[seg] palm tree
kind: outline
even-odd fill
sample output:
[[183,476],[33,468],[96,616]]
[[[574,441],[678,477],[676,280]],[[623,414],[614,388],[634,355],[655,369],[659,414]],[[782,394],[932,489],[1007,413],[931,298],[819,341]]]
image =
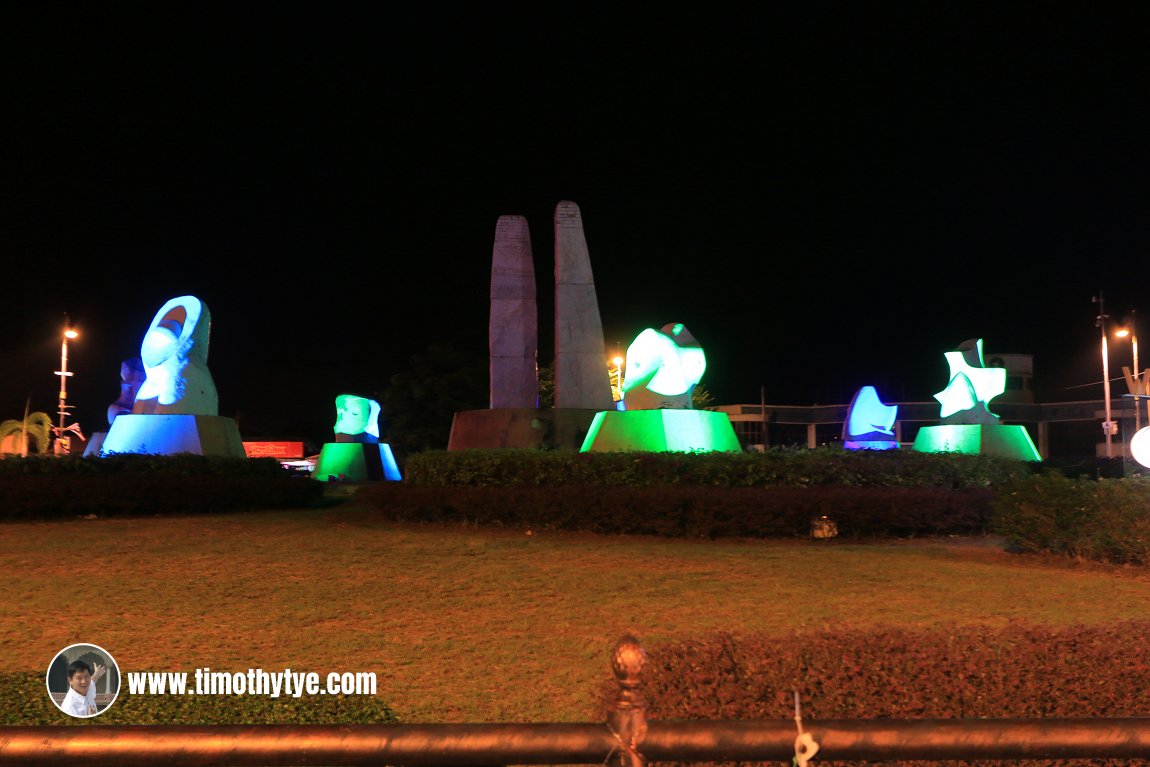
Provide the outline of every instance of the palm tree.
[[24,420],[11,419],[0,422],[0,452],[17,453],[22,456],[28,456],[30,443],[38,454],[48,454],[51,443],[52,420],[48,414],[39,411],[30,413],[26,411]]

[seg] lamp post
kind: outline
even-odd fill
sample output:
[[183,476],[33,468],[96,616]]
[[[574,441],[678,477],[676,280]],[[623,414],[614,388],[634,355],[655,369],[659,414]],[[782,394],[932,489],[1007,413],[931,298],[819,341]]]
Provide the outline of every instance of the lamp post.
[[65,318],[65,326],[62,339],[60,369],[54,373],[60,377],[59,403],[58,407],[59,423],[56,429],[56,439],[54,445],[54,453],[59,455],[68,453],[70,448],[70,439],[66,431],[66,419],[68,411],[66,384],[67,378],[73,375],[68,369],[68,342],[78,337],[78,332],[71,328],[66,315]]
[[[1119,337],[1131,337],[1133,361],[1133,377],[1134,385],[1132,393],[1136,395],[1143,393],[1141,384],[1138,357],[1138,343],[1136,331],[1136,310],[1131,310],[1127,326],[1120,329],[1115,333]],[[1140,399],[1135,395],[1134,403],[1136,422],[1135,432],[1141,429],[1140,414]]]
[[1098,295],[1092,298],[1094,302],[1099,304],[1099,313],[1096,318],[1096,326],[1100,327],[1101,337],[1101,350],[1103,374],[1103,380],[1105,419],[1103,426],[1106,448],[1106,458],[1112,458],[1112,432],[1114,428],[1111,413],[1110,390],[1106,320],[1108,316],[1105,312],[1103,295],[1101,289]]
[[622,366],[625,360],[622,356],[616,355],[610,360],[609,371],[613,399],[617,404],[622,398]]

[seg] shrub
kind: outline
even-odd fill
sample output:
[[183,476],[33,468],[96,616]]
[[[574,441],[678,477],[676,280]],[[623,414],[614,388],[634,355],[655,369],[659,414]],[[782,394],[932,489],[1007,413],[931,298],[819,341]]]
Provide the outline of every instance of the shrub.
[[1025,479],[1016,479],[1000,488],[992,507],[990,528],[995,532],[1004,536],[1012,548],[1019,551],[1057,554],[1115,563],[1150,564],[1150,480],[1143,478],[1115,479],[1070,479],[1056,472],[1045,472]]

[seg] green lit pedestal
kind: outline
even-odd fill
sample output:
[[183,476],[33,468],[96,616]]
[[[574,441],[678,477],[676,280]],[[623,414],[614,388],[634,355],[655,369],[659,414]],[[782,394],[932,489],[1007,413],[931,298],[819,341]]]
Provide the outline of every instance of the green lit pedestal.
[[983,424],[944,424],[923,427],[918,431],[913,444],[913,450],[924,452],[951,452],[975,454],[984,454],[1027,461],[1042,461],[1041,457],[1025,427],[1021,425]]
[[580,452],[606,452],[629,451],[658,452],[743,452],[727,413],[688,409],[660,409],[658,410],[602,411],[596,415],[581,448]]
[[385,443],[336,442],[324,444],[311,477],[320,481],[342,481],[353,482],[376,481],[400,481],[401,476],[390,447]]

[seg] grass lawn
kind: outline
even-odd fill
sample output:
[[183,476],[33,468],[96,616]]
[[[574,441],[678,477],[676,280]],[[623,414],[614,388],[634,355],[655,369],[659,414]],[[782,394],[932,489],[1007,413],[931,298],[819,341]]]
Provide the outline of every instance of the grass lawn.
[[619,637],[632,632],[654,655],[660,642],[720,631],[790,635],[796,631],[842,626],[973,627],[1019,621],[1062,626],[1150,617],[1150,571],[1007,553],[992,540],[953,539],[885,542],[732,540],[713,541],[394,525],[350,504],[322,510],[172,518],[104,519],[0,525],[0,581],[5,585],[0,635],[8,671],[44,672],[59,649],[79,641],[99,645],[112,653],[124,672],[216,670],[376,671],[381,695],[403,722],[599,721],[598,692],[610,677],[609,654]]

